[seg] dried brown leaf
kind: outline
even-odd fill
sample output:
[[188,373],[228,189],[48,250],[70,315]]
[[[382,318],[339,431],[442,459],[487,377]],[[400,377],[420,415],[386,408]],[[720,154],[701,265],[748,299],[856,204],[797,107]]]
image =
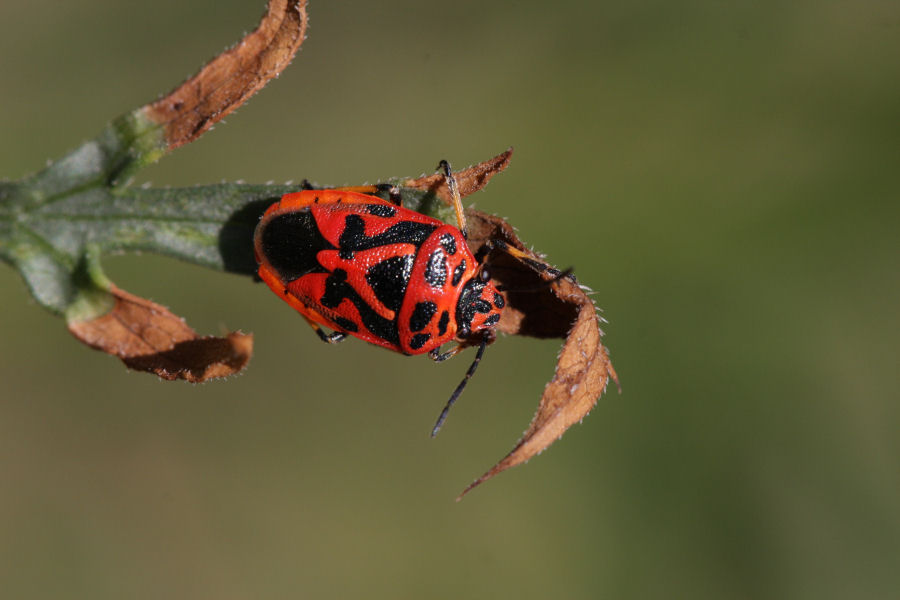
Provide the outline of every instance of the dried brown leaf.
[[240,332],[233,332],[222,338],[210,336],[202,337],[177,343],[170,350],[153,354],[132,357],[123,360],[128,367],[137,370],[154,373],[167,380],[184,379],[196,384],[210,379],[226,377],[241,371],[247,364],[252,354],[253,335]]
[[94,319],[68,322],[69,330],[82,342],[94,348],[119,357],[129,368],[152,373],[169,380],[182,379],[193,382],[200,382],[237,373],[246,366],[252,354],[252,335],[235,332],[224,338],[200,337],[179,317],[160,305],[110,285],[109,293],[114,297],[114,304],[109,312]]
[[[485,259],[493,280],[505,289],[506,307],[497,328],[504,333],[542,338],[565,338],[553,378],[546,386],[537,411],[529,427],[510,453],[462,492],[457,500],[486,480],[537,455],[559,438],[570,427],[585,417],[596,404],[611,378],[618,384],[618,379],[601,340],[600,318],[592,301],[573,276],[561,277],[562,273],[528,248],[504,219],[469,208],[466,212],[469,233],[468,244],[475,254],[488,242],[501,242],[515,250],[513,254],[499,248],[492,249]],[[466,177],[465,187],[460,183],[462,196],[482,188],[493,175],[506,168],[511,155],[510,151],[456,174],[458,178]],[[451,200],[442,173],[410,181],[403,185],[434,190],[445,203]],[[560,278],[551,284],[546,282]]]
[[[493,250],[486,259],[492,278],[505,289],[506,306],[496,329],[507,334],[543,338],[566,338],[578,314],[581,299],[590,302],[582,290],[567,277],[552,286],[546,285],[545,280],[559,273],[540,256],[529,249],[518,237],[512,227],[502,218],[469,208],[466,212],[469,231],[468,243],[473,252],[478,252],[488,240],[501,241],[529,256],[525,259],[513,257],[505,251]],[[574,301],[568,293],[561,292],[573,288],[579,293],[579,301]]]
[[239,106],[276,76],[289,64],[305,38],[307,23],[306,0],[270,0],[267,11],[256,30],[247,35],[242,41],[213,59],[196,74],[166,96],[144,108],[146,116],[152,121],[166,126],[166,140],[170,150],[193,140]]
[[[509,164],[514,149],[510,148],[504,152],[483,162],[454,173],[461,197],[465,197],[485,187],[492,177],[506,169]],[[430,175],[408,180],[401,183],[402,187],[413,188],[433,192],[447,204],[452,202],[449,188],[442,173],[435,173]]]
[[557,284],[559,297],[577,306],[577,317],[560,352],[554,377],[546,386],[537,411],[529,427],[511,452],[492,468],[466,488],[456,500],[461,498],[475,487],[501,472],[524,462],[541,452],[559,438],[571,426],[580,421],[590,412],[605,389],[610,377],[618,384],[618,379],[610,361],[607,350],[601,343],[602,332],[599,326],[599,318],[593,304],[583,291],[574,283],[564,279]]

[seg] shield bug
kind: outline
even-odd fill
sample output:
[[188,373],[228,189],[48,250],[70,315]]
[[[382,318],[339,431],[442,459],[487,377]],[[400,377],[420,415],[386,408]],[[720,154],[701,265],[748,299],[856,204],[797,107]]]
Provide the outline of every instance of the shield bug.
[[[254,232],[254,247],[259,277],[280,297],[300,313],[324,342],[337,343],[350,335],[405,355],[426,354],[434,361],[444,361],[468,346],[479,345],[469,370],[451,396],[431,432],[437,434],[452,404],[459,396],[481,360],[486,345],[495,339],[495,327],[506,303],[483,262],[478,261],[466,243],[467,231],[459,191],[449,164],[443,160],[438,167],[443,170],[452,198],[457,220],[456,226],[400,206],[399,194],[392,191],[390,201],[375,196],[378,186],[300,191],[285,195],[266,210]],[[511,253],[519,252],[503,243],[497,247]],[[442,345],[457,342],[451,350],[441,353]],[[321,326],[333,330],[327,334]]]

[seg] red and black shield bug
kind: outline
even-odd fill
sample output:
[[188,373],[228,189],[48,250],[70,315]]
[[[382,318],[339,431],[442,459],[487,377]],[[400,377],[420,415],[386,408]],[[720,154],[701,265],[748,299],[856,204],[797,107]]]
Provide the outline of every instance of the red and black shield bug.
[[[350,335],[406,355],[427,353],[434,361],[443,361],[468,346],[478,344],[478,350],[470,368],[449,399],[431,433],[436,435],[451,407],[478,366],[486,346],[496,338],[494,328],[506,303],[484,264],[478,261],[467,245],[465,218],[458,189],[449,164],[443,160],[439,166],[443,170],[452,195],[457,221],[457,227],[403,207],[394,193],[390,202],[373,195],[377,187],[313,190],[287,194],[267,209],[255,230],[254,246],[259,276],[270,288],[304,317],[323,341],[334,344]],[[454,340],[458,345],[441,354],[441,346]],[[501,243],[499,249],[515,253],[516,249]],[[327,335],[320,326],[334,330]]]

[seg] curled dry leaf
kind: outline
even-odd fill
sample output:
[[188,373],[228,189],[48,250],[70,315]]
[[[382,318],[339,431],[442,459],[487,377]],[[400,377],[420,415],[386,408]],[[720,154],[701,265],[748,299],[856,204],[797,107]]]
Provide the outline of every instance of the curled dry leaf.
[[[511,226],[504,219],[469,208],[466,212],[469,233],[468,244],[476,255],[488,241],[502,242],[520,251],[518,258],[495,247],[485,259],[492,277],[505,290],[506,306],[497,328],[506,334],[545,338],[565,338],[553,378],[546,386],[537,411],[530,425],[511,452],[461,493],[457,500],[486,480],[507,469],[525,462],[559,439],[568,428],[585,417],[595,405],[611,378],[618,384],[618,379],[601,340],[600,318],[592,301],[572,275],[565,276],[522,243]],[[456,173],[462,196],[482,188],[492,176],[506,168],[511,154],[511,149],[497,157]],[[441,174],[404,182],[406,186],[432,190],[445,202],[449,202],[449,191]],[[553,284],[546,282],[558,278]]]
[[281,72],[291,61],[305,38],[307,23],[306,0],[269,0],[267,12],[257,28],[236,45],[215,58],[196,74],[166,96],[143,108],[145,114],[152,122],[165,125],[165,138],[170,150],[194,140],[218,121],[234,110]]
[[109,312],[93,319],[69,322],[68,327],[71,333],[82,342],[94,348],[119,357],[131,369],[154,373],[167,380],[183,379],[194,383],[235,374],[246,366],[252,354],[253,335],[234,332],[223,338],[199,337],[183,320],[162,306],[110,285],[109,292],[115,301]]
[[585,293],[567,276],[551,286],[543,282],[548,279],[558,276],[560,272],[545,262],[542,257],[534,253],[521,242],[512,227],[502,218],[471,209],[466,211],[469,228],[469,244],[474,252],[478,252],[484,244],[491,240],[503,242],[527,255],[528,259],[516,258],[501,250],[493,250],[487,258],[491,277],[506,289],[504,293],[507,303],[497,327],[499,331],[507,334],[543,338],[565,338],[578,315],[580,302],[572,300],[571,294],[559,294],[560,290],[574,288],[584,300],[590,303]]
[[[138,110],[142,115],[164,129],[163,146],[153,151],[171,150],[192,141],[243,103],[288,65],[304,40],[307,23],[306,0],[270,0],[267,12],[256,29],[237,44],[212,60],[195,75],[166,96]],[[252,353],[252,336],[234,332],[224,338],[200,337],[180,318],[161,306],[123,291],[110,284],[102,284],[96,292],[113,307],[109,311],[96,318],[69,319],[69,330],[81,341],[92,347],[117,356],[130,368],[153,373],[165,379],[182,379],[199,382],[236,373],[246,365]]]
[[[460,194],[463,198],[485,187],[492,177],[506,169],[509,164],[514,149],[510,148],[504,152],[492,158],[454,173]],[[403,181],[401,187],[413,188],[434,193],[449,205],[453,201],[443,173],[437,173]]]
[[507,223],[498,217],[471,210],[466,213],[470,224],[470,243],[478,248],[488,240],[501,240],[525,253],[527,257],[517,258],[493,249],[486,260],[493,278],[506,289],[507,306],[498,325],[499,330],[509,334],[546,338],[561,337],[566,340],[559,355],[553,379],[546,386],[537,411],[530,425],[511,452],[492,468],[466,488],[457,500],[486,480],[507,469],[525,462],[559,439],[569,427],[583,419],[596,404],[611,378],[618,384],[618,379],[601,340],[600,318],[592,301],[572,276],[564,276],[551,285],[544,283],[560,276],[560,272],[524,246]]
[[[599,326],[599,317],[592,302],[577,284],[567,279],[562,279],[554,285],[554,297],[575,310],[576,318],[567,333],[565,342],[559,355],[554,377],[546,386],[537,411],[529,427],[510,453],[492,468],[468,486],[460,495],[457,500],[486,480],[509,468],[525,462],[542,451],[562,436],[569,427],[580,421],[591,411],[606,388],[610,377],[618,384],[618,379],[610,361],[607,350],[601,343],[602,332]],[[531,319],[531,315],[526,312],[521,324]]]

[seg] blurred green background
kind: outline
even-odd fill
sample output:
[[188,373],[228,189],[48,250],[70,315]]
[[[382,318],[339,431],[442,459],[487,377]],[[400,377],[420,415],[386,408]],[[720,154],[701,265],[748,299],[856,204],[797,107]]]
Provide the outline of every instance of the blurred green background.
[[[30,299],[16,272],[0,268],[0,587],[7,598],[874,598],[897,597],[900,583],[900,420],[897,337],[900,320],[900,3],[887,1],[749,2],[447,2],[311,0],[309,37],[291,68],[213,132],[142,172],[136,184],[185,185],[242,179],[257,182],[303,179],[339,186],[431,171],[442,157],[462,168],[515,145],[512,167],[473,199],[481,209],[508,217],[526,240],[594,289],[609,321],[606,339],[625,391],[604,396],[589,418],[543,455],[479,488],[457,506],[454,495],[509,450],[527,425],[554,364],[558,342],[504,338],[487,352],[481,368],[436,441],[427,438],[431,424],[470,360],[463,357],[439,366],[351,341],[336,347],[322,345],[301,319],[260,284],[153,256],[109,257],[106,270],[121,287],[168,305],[204,334],[239,328],[256,334],[256,354],[247,372],[231,380],[194,386],[127,372],[119,362],[84,348]],[[0,166],[4,177],[19,178],[96,134],[108,119],[156,98],[257,24],[262,1],[86,1],[0,4]]]

